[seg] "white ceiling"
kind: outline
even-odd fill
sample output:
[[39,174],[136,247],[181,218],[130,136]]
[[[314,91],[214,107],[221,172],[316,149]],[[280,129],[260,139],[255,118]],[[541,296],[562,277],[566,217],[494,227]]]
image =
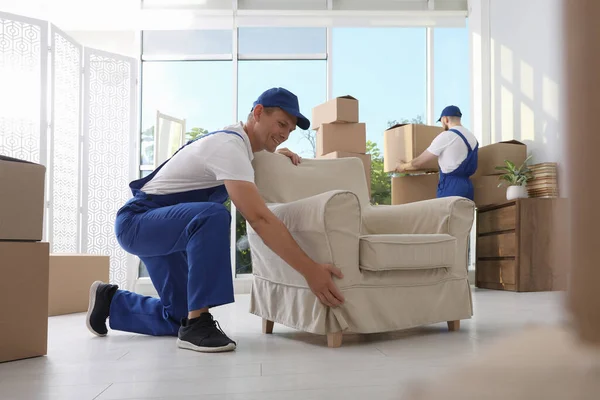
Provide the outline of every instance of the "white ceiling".
[[50,21],[64,30],[128,30],[151,29],[212,29],[231,28],[235,24],[239,26],[432,26],[438,25],[455,26],[463,25],[469,0],[147,0],[143,3],[139,0],[0,0],[0,11],[7,12]]

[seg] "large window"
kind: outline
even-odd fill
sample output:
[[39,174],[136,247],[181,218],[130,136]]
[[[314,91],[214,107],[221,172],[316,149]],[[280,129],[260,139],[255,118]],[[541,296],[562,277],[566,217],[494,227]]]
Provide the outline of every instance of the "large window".
[[469,33],[468,28],[434,28],[434,115],[436,121],[444,107],[448,105],[457,105],[461,110],[463,114],[462,122],[465,127],[471,128],[471,87],[469,69]]

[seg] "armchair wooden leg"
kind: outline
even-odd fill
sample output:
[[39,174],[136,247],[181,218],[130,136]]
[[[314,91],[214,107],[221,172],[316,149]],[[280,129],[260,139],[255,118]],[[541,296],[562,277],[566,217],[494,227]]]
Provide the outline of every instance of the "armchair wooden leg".
[[460,328],[460,320],[456,320],[458,321],[449,321],[447,322],[449,331],[458,331]]
[[264,334],[272,334],[274,325],[274,323],[275,322],[264,319],[262,321],[262,329]]
[[343,334],[340,330],[340,332],[328,333],[327,336],[328,347],[333,348],[337,348],[341,347],[342,343]]

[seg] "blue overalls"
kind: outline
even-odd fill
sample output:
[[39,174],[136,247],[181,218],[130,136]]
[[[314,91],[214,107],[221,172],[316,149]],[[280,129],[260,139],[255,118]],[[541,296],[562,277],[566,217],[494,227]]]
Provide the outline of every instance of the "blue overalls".
[[469,143],[462,133],[454,128],[449,130],[454,132],[463,140],[467,147],[468,151],[467,157],[463,161],[455,170],[449,173],[443,173],[440,166],[440,176],[437,191],[437,198],[456,196],[464,197],[473,201],[474,199],[474,190],[470,177],[476,172],[478,163],[478,143],[473,150]]
[[[126,252],[138,256],[145,264],[152,282],[161,299],[141,295],[119,289],[112,299],[109,322],[111,329],[150,335],[177,335],[181,320],[190,311],[232,303],[234,296],[230,257],[230,213],[223,204],[229,197],[224,185],[211,188],[164,195],[149,195],[141,190],[169,160],[167,160],[148,176],[129,183],[133,196],[116,214],[115,231],[118,242]],[[232,131],[216,131],[187,143],[179,151],[191,143],[213,134],[235,134],[243,140],[241,135]]]

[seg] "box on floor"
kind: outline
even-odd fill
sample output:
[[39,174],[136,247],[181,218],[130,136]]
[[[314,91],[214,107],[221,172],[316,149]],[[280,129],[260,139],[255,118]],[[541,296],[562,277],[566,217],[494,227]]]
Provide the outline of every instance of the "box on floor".
[[0,328],[0,362],[4,362],[47,355],[49,272],[49,244],[44,242],[32,242],[0,241],[0,272],[2,276],[0,283]]
[[[429,147],[434,138],[444,131],[442,127],[424,125],[416,124],[398,124],[384,131],[384,172],[394,172],[397,163],[402,161],[409,162],[416,158]],[[434,172],[439,170],[437,159],[424,166],[421,170],[424,172]]]
[[439,173],[430,174],[410,175],[395,177],[392,178],[391,191],[391,205],[398,205],[427,200],[434,199],[437,197],[437,188],[439,180]]
[[0,189],[1,193],[0,200],[0,240],[10,240],[41,241],[43,229],[45,178],[46,168],[42,165],[0,155]]
[[362,154],[366,153],[366,123],[327,123],[320,126],[316,133],[316,156],[322,156],[337,151]]
[[369,196],[371,195],[371,155],[369,154],[354,153],[348,152],[339,151],[335,151],[321,156],[316,157],[319,158],[333,159],[342,158],[346,158],[353,157],[360,158],[363,163],[365,170],[365,174],[368,188]]
[[502,171],[496,170],[496,167],[505,165],[505,160],[511,161],[518,167],[524,163],[527,157],[527,147],[524,143],[514,140],[495,143],[485,146],[479,148],[478,153],[478,167],[474,177],[494,175],[501,175]]
[[359,107],[357,99],[349,95],[347,96],[341,96],[330,100],[317,106],[312,109],[312,129],[317,130],[322,124],[335,123],[359,123]]
[[48,316],[52,316],[83,312],[87,311],[89,299],[89,289],[92,283],[97,280],[108,283],[110,270],[110,261],[109,256],[81,254],[50,254],[49,271],[49,287]]

